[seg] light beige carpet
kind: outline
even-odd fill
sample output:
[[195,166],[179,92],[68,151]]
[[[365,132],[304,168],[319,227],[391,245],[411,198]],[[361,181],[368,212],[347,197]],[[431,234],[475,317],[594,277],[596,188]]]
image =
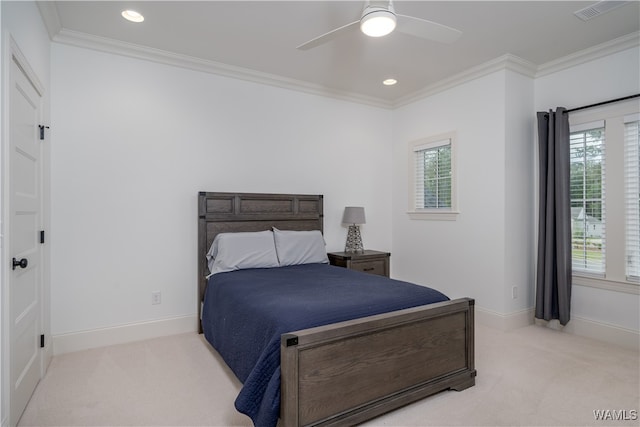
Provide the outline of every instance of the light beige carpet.
[[[638,352],[536,326],[530,326],[508,333],[476,325],[476,367],[478,371],[476,386],[461,392],[444,392],[367,422],[365,426],[570,426],[639,426],[640,422],[635,415],[640,408],[640,362]],[[234,410],[233,402],[241,385],[217,354],[199,334],[184,334],[140,342],[55,356],[47,373],[37,388],[20,421],[20,426],[252,426],[251,420]],[[594,410],[609,410],[608,420],[595,420]]]

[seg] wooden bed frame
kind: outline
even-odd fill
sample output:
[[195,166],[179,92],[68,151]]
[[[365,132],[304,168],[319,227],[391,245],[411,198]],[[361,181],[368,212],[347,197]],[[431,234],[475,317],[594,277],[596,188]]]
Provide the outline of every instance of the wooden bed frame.
[[[284,334],[281,339],[281,394],[280,425],[285,427],[314,425],[354,425],[441,391],[450,389],[459,391],[475,385],[474,350],[474,299],[462,298],[455,300],[422,306]],[[208,271],[206,254],[215,236],[222,232],[261,231],[276,227],[283,230],[323,230],[323,195],[315,195],[199,192],[198,202],[198,309],[200,315]]]

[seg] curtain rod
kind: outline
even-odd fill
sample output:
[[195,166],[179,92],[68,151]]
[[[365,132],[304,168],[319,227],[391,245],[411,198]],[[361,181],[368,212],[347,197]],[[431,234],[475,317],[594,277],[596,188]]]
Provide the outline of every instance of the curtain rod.
[[640,94],[634,94],[636,95],[632,95],[624,97],[592,104],[575,108],[567,110],[565,111],[568,113],[576,111],[595,107],[608,104],[622,101],[634,98],[640,97]]

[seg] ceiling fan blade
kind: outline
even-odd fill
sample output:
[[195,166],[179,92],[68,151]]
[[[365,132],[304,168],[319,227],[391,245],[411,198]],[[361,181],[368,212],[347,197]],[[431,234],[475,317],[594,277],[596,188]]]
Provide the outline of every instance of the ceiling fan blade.
[[345,33],[356,28],[361,21],[357,20],[326,33],[302,44],[296,47],[300,50],[307,50],[311,49],[328,42],[343,35]]
[[422,19],[410,16],[396,14],[398,24],[396,30],[400,32],[421,38],[449,44],[457,40],[462,34],[462,32],[458,30],[445,25]]

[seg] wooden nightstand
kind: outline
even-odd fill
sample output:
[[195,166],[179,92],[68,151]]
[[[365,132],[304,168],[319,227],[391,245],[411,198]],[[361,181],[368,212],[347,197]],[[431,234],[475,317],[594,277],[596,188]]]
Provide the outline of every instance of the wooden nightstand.
[[331,252],[327,254],[331,265],[338,266],[367,273],[390,277],[390,253],[371,250],[365,250],[364,253]]

